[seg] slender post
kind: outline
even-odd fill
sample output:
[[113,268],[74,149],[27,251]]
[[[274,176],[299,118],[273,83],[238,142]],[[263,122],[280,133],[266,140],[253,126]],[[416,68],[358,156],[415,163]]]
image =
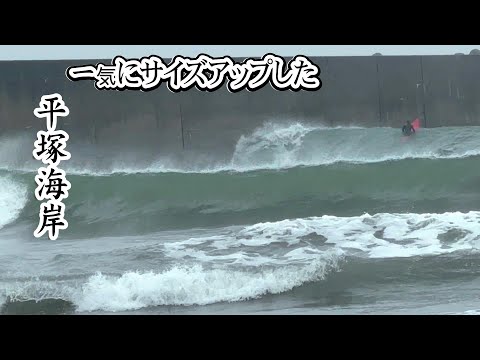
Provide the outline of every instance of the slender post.
[[381,98],[381,94],[380,75],[379,67],[378,58],[376,61],[377,83],[378,100],[379,112],[379,123],[382,124],[383,124],[382,104]]
[[426,90],[424,81],[423,62],[423,57],[420,57],[421,75],[422,84],[423,94],[422,98],[423,110],[423,116],[424,124],[421,126],[426,127],[427,127],[427,122],[426,107],[425,102],[426,94]]
[[182,143],[182,149],[185,150],[184,134],[183,119],[182,109],[181,104],[179,104],[180,112],[180,119],[181,127]]

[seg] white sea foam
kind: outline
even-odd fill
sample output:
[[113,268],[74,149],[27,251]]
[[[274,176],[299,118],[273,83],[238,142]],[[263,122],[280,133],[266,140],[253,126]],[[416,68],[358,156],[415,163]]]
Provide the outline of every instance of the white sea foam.
[[26,204],[28,199],[27,186],[23,184],[16,182],[9,177],[0,176],[0,229],[16,219]]
[[[156,160],[137,162],[138,156],[127,156],[128,154],[99,156],[97,160],[91,155],[83,157],[73,151],[72,158],[63,166],[70,175],[92,175],[103,176],[113,174],[146,173],[207,173],[286,169],[301,166],[321,166],[342,163],[367,164],[410,159],[455,159],[471,157],[480,155],[480,127],[472,127],[423,129],[411,139],[402,138],[398,129],[382,128],[339,127],[333,128],[303,124],[299,122],[284,124],[269,122],[251,133],[240,136],[230,161],[214,160],[215,154],[205,155],[195,154],[190,161],[183,162],[167,154],[160,155]],[[25,171],[36,171],[35,164],[31,159],[31,151],[25,152],[25,138],[13,138],[0,142],[0,150],[5,149],[5,155],[0,155],[0,169],[13,169]]]

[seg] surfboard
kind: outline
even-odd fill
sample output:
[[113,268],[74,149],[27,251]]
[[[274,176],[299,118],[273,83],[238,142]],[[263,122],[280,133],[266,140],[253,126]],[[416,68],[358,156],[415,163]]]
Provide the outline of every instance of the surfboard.
[[416,118],[418,119],[415,119],[412,123],[412,125],[416,132],[419,128],[420,130],[420,119]]

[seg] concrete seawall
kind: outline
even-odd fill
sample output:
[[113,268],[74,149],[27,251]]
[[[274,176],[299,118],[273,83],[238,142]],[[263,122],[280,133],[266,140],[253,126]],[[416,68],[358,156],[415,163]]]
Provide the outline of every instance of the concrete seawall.
[[[70,82],[64,72],[69,66],[96,63],[100,60],[64,61],[0,61],[0,134],[21,131],[37,131],[45,127],[44,122],[34,117],[33,112],[43,94],[60,92],[70,110],[70,115],[62,125],[74,141],[122,147],[127,146],[169,151],[182,150],[182,124],[185,149],[210,149],[231,148],[240,135],[270,120],[297,120],[336,126],[340,125],[385,126],[400,127],[404,121],[420,117],[426,127],[480,125],[480,56],[469,55],[451,56],[312,57],[311,60],[320,66],[323,87],[315,92],[279,92],[267,86],[256,92],[243,91],[232,95],[225,87],[212,93],[202,92],[195,89],[182,93],[172,93],[163,86],[152,92],[122,91],[97,91],[92,81]],[[102,60],[106,64],[111,60]]]

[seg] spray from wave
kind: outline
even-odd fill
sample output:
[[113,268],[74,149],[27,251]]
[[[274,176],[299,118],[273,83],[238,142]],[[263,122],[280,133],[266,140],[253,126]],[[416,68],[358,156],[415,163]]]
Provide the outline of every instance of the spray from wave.
[[[465,210],[475,208],[479,177],[475,169],[480,147],[479,128],[447,128],[422,130],[413,138],[404,141],[397,129],[323,128],[296,123],[288,125],[269,124],[240,138],[228,161],[215,159],[215,155],[195,154],[181,159],[162,155],[154,159],[127,152],[109,156],[107,151],[96,158],[91,151],[71,150],[72,158],[64,167],[72,182],[72,191],[68,201],[71,226],[63,250],[85,238],[103,241],[100,235],[118,236],[119,242],[128,243],[123,236],[130,233],[134,235],[129,251],[102,252],[93,245],[88,255],[77,249],[57,257],[46,251],[51,258],[39,260],[39,264],[57,273],[72,275],[74,280],[43,276],[34,281],[24,275],[0,273],[0,301],[7,310],[14,311],[16,304],[30,302],[32,307],[50,300],[59,306],[69,303],[74,311],[126,311],[157,306],[181,305],[186,306],[240,301],[288,292],[305,284],[324,280],[330,272],[339,269],[338,264],[343,257],[359,259],[424,258],[428,256],[478,250],[480,246],[479,212],[453,212],[459,202]],[[31,169],[26,159],[31,157],[31,143],[12,138],[0,143],[0,148],[9,153],[0,155],[0,166],[8,170],[0,173],[0,228],[13,223],[23,214],[33,220],[38,220],[38,204],[25,191],[38,162]],[[196,236],[158,241],[157,233],[172,228],[190,229]],[[193,229],[197,227],[220,234],[202,238]],[[367,211],[376,215],[339,216],[345,208],[358,214]],[[142,243],[157,240],[154,249],[142,248]],[[424,205],[423,214],[413,214],[413,206]],[[20,168],[29,174],[17,174]],[[443,173],[447,163],[450,172]],[[95,176],[73,176],[77,173]],[[128,176],[112,176],[122,172]],[[109,264],[100,271],[103,262]],[[452,212],[433,214],[443,210]],[[135,174],[141,172],[162,174]]]
[[[281,260],[270,259],[276,266],[258,271],[259,265],[246,267],[242,270],[206,269],[199,265],[187,268],[177,267],[160,273],[150,272],[146,273],[128,272],[119,277],[97,274],[91,277],[82,288],[80,297],[75,301],[79,311],[119,311],[165,305],[204,305],[221,302],[243,301],[271,294],[283,293],[310,282],[324,280],[328,272],[339,270],[339,261],[350,252],[354,256],[362,256],[359,252],[371,258],[392,258],[436,255],[468,250],[478,251],[480,244],[480,233],[477,225],[480,218],[480,212],[432,214],[391,214],[365,215],[353,218],[341,218],[329,216],[259,224],[243,228],[235,236],[198,239],[192,239],[166,246],[170,256],[179,259],[184,256],[193,257],[205,264],[212,264],[212,257],[198,254],[198,248],[204,241],[211,248],[229,250],[238,254],[240,249],[249,248],[251,256],[261,253],[260,248],[270,249],[274,243],[287,243],[286,251]],[[314,251],[328,244],[336,246],[328,250]],[[285,265],[285,261],[295,261],[295,265]],[[197,249],[197,257],[192,250]]]
[[[106,175],[118,173],[164,173],[168,172],[189,173],[243,172],[271,169],[285,169],[301,166],[320,166],[338,163],[352,163],[356,164],[375,163],[408,159],[451,159],[475,156],[480,154],[480,127],[460,127],[423,129],[410,139],[402,137],[399,129],[383,128],[338,127],[332,128],[304,124],[297,122],[289,124],[280,124],[269,122],[251,133],[240,137],[229,160],[216,159],[216,154],[204,154],[196,152],[187,152],[180,154],[157,154],[153,151],[147,154],[137,153],[135,149],[113,150],[89,146],[78,146],[71,149],[72,157],[64,166],[67,173],[82,175]],[[25,147],[25,136],[0,141],[0,148],[10,155],[0,157],[0,168],[32,171],[38,165],[31,160],[31,149],[33,142]]]
[[309,265],[297,268],[289,267],[266,270],[259,272],[215,270],[205,270],[199,265],[188,268],[180,268],[176,267],[162,273],[144,273],[132,272],[124,274],[120,277],[111,277],[98,274],[90,278],[82,289],[82,294],[77,302],[79,311],[94,311],[98,310],[113,311],[133,310],[151,306],[174,305],[205,305],[222,302],[232,302],[250,300],[269,294],[278,294],[288,291],[307,282],[323,280],[327,274],[336,266],[336,261],[317,260]]
[[9,177],[4,176],[0,176],[0,229],[15,220],[19,216],[21,211],[27,203],[28,198],[27,187],[20,183],[13,180]]
[[282,126],[270,123],[258,129],[251,135],[241,137],[236,146],[230,169],[235,170],[247,171],[263,169],[282,169],[300,166],[316,166],[343,163],[365,164],[406,159],[442,159],[461,158],[480,155],[479,142],[480,128],[453,128],[425,129],[420,131],[415,137],[409,138],[400,137],[398,130],[389,128],[373,128],[343,127],[331,128],[308,126],[298,123],[288,126]]
[[88,312],[101,311],[114,312],[134,310],[156,306],[174,305],[181,306],[204,305],[223,302],[235,302],[255,299],[265,295],[283,293],[308,282],[324,280],[328,273],[338,268],[338,256],[329,255],[318,259],[305,266],[289,266],[281,268],[257,270],[242,270],[208,269],[199,264],[191,266],[176,266],[161,272],[127,272],[119,276],[105,275],[99,272],[89,278],[81,285],[54,283],[41,280],[2,285],[4,290],[2,294],[4,308],[16,303],[34,302],[38,304],[47,300],[57,300],[73,304],[76,312]]
[[71,303],[77,312],[105,311],[110,312],[126,311],[158,306],[180,306],[203,305],[225,302],[237,302],[260,298],[266,295],[284,293],[312,282],[322,282],[330,273],[339,271],[341,261],[348,259],[376,259],[426,257],[465,251],[476,252],[480,249],[479,212],[464,213],[422,214],[377,214],[346,218],[329,216],[287,220],[269,223],[261,223],[232,230],[223,230],[223,234],[176,241],[157,243],[154,248],[133,247],[122,255],[117,253],[119,263],[126,262],[120,257],[152,253],[156,254],[158,265],[173,260],[173,266],[147,271],[124,271],[116,275],[98,272],[75,280],[59,280],[13,281],[1,285],[3,291],[0,295],[4,300],[7,308],[15,303],[29,301],[40,302],[53,299]]
[[[119,162],[102,174],[121,173],[162,173],[166,172],[189,173],[246,172],[261,170],[279,170],[305,166],[322,166],[343,163],[361,164],[386,162],[407,159],[451,159],[471,157],[480,154],[480,128],[452,128],[424,129],[413,138],[403,138],[397,129],[385,128],[373,128],[343,127],[331,128],[307,125],[301,123],[285,124],[267,123],[250,134],[241,136],[236,145],[229,162],[218,162],[213,159],[214,155],[191,154],[181,161],[170,156],[163,156],[149,164],[136,165]],[[75,168],[73,173],[88,174],[90,170]]]
[[35,139],[37,138],[32,138],[25,134],[18,134],[14,135],[5,135],[0,138],[0,170],[31,170],[35,164],[35,160],[31,158]]

